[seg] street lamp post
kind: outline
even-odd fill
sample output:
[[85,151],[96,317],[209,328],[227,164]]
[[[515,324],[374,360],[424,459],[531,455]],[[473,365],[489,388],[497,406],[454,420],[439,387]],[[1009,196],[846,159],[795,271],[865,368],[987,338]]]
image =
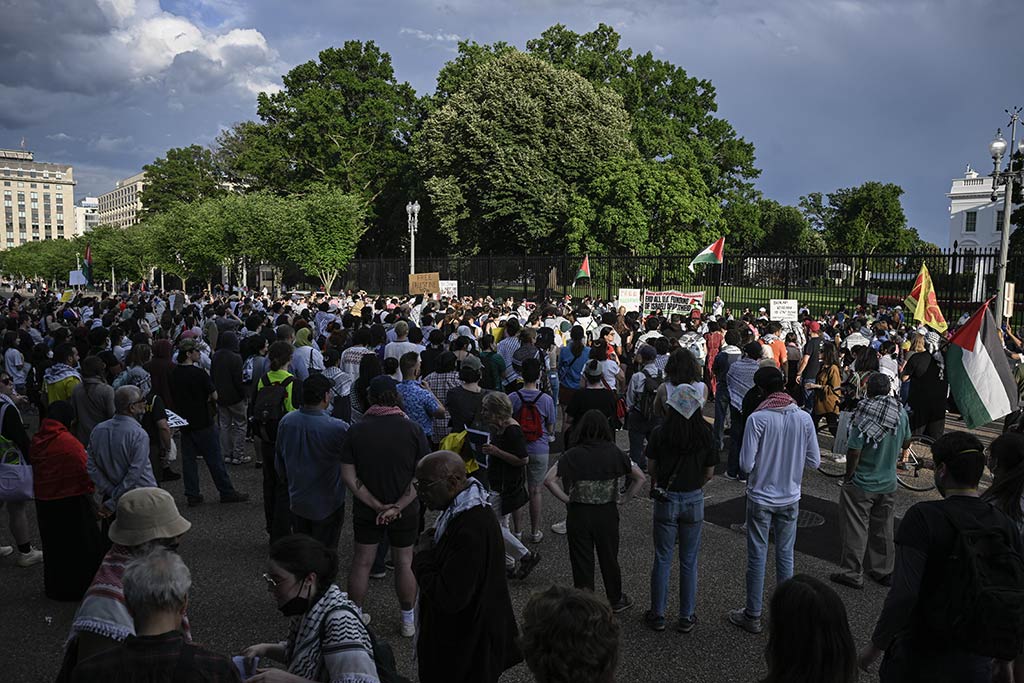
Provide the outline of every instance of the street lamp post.
[[418,200],[407,204],[408,228],[410,236],[410,274],[415,274],[415,236],[418,230],[418,215],[420,208]]
[[[1016,143],[1016,127],[1022,111],[1022,107],[1015,107],[1011,110],[1005,110],[1010,116],[1009,124],[1011,133],[1010,154],[1006,169],[1002,170],[1002,159],[1008,146],[999,129],[995,138],[989,145],[989,151],[994,163],[994,169],[992,175],[993,183],[992,202],[997,202],[1000,180],[1004,186],[1003,220],[997,280],[997,303],[998,321],[1002,322],[1005,306],[1003,299],[1007,277],[1007,272],[1012,203],[1012,191],[1014,181],[1021,182],[1024,178],[1018,177],[1024,175],[1024,170],[1014,167],[1014,154]],[[1024,157],[1024,140],[1017,150]]]

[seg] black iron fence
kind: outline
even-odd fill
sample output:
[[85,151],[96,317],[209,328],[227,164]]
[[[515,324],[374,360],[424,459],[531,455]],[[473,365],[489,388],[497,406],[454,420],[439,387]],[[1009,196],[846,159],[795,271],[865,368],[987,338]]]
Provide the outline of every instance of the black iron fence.
[[[416,259],[416,272],[438,272],[442,280],[458,280],[460,295],[525,298],[567,293],[576,298],[587,296],[603,299],[615,298],[620,288],[704,292],[708,300],[720,295],[729,309],[739,310],[767,305],[768,299],[795,299],[817,312],[873,302],[890,306],[900,304],[911,289],[923,262],[928,264],[942,312],[951,321],[972,310],[994,293],[998,260],[998,249],[946,251],[936,254],[856,254],[834,255],[748,254],[727,251],[723,265],[697,265],[695,274],[688,270],[691,255],[629,256],[589,256],[591,278],[573,282],[582,258],[570,255],[534,256],[425,257]],[[401,258],[354,259],[335,286],[397,295],[406,291],[409,261]],[[1008,281],[1022,281],[1013,314],[1024,313],[1024,258],[1010,258]]]

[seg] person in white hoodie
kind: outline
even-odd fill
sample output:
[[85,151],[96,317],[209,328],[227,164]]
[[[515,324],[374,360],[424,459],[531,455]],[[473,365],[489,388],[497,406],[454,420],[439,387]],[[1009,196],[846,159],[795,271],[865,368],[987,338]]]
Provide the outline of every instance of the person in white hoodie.
[[746,607],[729,612],[729,622],[751,633],[760,633],[765,571],[767,557],[769,529],[775,529],[776,580],[779,585],[794,574],[794,550],[803,472],[804,467],[817,468],[820,462],[819,447],[812,418],[798,406],[785,390],[785,377],[776,367],[766,367],[756,371],[755,384],[765,389],[767,397],[749,417],[746,424],[740,456],[742,470],[748,472],[746,522],[747,540]]

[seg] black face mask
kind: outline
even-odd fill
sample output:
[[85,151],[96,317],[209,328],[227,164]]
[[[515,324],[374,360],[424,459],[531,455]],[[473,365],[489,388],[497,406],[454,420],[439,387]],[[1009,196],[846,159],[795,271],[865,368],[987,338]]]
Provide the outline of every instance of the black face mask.
[[305,582],[299,586],[295,597],[291,598],[283,604],[279,606],[279,611],[285,616],[289,617],[302,615],[309,609],[311,602],[309,595],[304,597],[299,595]]

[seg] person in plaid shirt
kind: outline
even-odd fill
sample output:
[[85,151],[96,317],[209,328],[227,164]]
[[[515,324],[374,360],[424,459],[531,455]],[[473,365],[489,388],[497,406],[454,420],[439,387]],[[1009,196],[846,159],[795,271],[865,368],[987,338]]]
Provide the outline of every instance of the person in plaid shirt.
[[[462,385],[456,367],[456,358],[453,353],[446,351],[438,356],[434,371],[427,375],[424,379],[429,389],[443,406],[446,402],[449,389]],[[449,434],[450,430],[447,414],[442,417],[433,417],[433,431],[430,437],[435,445],[440,443],[443,438]]]

